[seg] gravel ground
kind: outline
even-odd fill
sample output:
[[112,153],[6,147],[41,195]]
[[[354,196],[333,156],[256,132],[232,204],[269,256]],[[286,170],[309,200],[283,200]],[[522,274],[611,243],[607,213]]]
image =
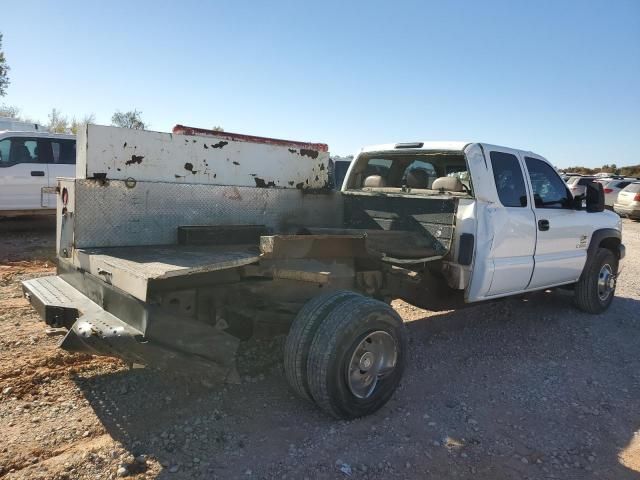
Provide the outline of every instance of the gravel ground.
[[576,311],[567,292],[546,292],[470,306],[461,306],[459,297],[451,300],[456,309],[425,310],[397,300],[394,305],[406,321],[410,339],[410,363],[401,386],[389,404],[376,414],[353,422],[335,421],[291,395],[282,372],[282,337],[266,344],[246,344],[239,366],[244,379],[240,385],[208,386],[178,378],[168,378],[146,369],[129,369],[117,360],[65,353],[56,348],[59,337],[46,336],[42,322],[21,297],[19,281],[53,272],[53,223],[48,219],[0,221],[0,478],[86,479],[125,478],[362,479],[466,478],[483,479],[640,479],[640,223],[624,220],[624,239],[628,251],[614,304],[605,315],[592,316]]

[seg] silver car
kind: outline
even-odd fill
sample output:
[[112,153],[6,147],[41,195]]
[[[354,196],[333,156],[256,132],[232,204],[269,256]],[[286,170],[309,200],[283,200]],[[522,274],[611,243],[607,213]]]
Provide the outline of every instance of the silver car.
[[630,184],[622,190],[620,192],[614,205],[614,211],[621,216],[640,220],[640,182],[635,182]]
[[608,179],[598,180],[603,186],[605,197],[605,204],[608,208],[612,208],[617,198],[620,191],[629,185],[637,180],[634,178],[630,179],[626,178],[619,178],[615,179],[607,178]]
[[580,195],[586,195],[586,185],[596,180],[596,177],[591,176],[587,176],[575,177],[576,176],[570,178],[567,182],[567,184],[574,198]]

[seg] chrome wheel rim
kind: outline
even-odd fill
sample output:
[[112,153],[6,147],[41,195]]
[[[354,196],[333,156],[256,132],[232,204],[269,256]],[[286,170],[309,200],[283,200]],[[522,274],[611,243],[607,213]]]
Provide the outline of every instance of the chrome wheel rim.
[[598,283],[597,288],[598,292],[598,296],[601,301],[607,300],[614,290],[616,285],[616,280],[615,275],[612,268],[608,263],[602,266],[598,276]]
[[364,399],[372,395],[379,381],[390,374],[395,368],[397,360],[397,347],[395,339],[388,333],[384,331],[374,331],[365,335],[354,349],[347,367],[346,375],[349,388],[354,396]]

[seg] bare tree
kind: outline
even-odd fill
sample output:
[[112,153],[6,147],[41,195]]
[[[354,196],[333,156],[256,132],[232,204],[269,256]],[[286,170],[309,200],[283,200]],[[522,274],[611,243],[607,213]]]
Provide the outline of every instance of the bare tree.
[[6,61],[5,55],[2,49],[2,40],[3,36],[0,32],[0,97],[5,96],[6,94],[6,90],[10,82],[9,79],[8,73],[10,69]]
[[1,105],[0,106],[0,117],[10,118],[14,119],[19,120],[21,119],[20,114],[20,109],[14,106],[4,105],[5,104]]
[[214,131],[219,132],[224,132],[224,129],[220,126],[215,126],[210,130]]
[[74,116],[71,121],[70,130],[72,134],[77,135],[78,132],[84,125],[95,122],[95,114],[88,114],[90,115],[85,115],[82,119],[78,121]]
[[69,122],[67,117],[62,115],[60,111],[55,108],[53,108],[51,112],[48,116],[49,120],[47,127],[50,132],[55,133],[67,133],[69,130]]
[[123,128],[140,129],[142,130],[148,127],[148,124],[142,121],[141,116],[142,112],[135,109],[133,111],[129,111],[125,112],[116,111],[112,117],[112,125]]

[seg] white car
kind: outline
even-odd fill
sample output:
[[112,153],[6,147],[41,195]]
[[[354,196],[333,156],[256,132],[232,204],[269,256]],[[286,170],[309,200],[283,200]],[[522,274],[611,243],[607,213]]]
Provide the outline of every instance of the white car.
[[614,211],[620,215],[626,217],[638,220],[640,220],[640,182],[633,182],[626,187],[620,192],[614,205]]
[[611,209],[616,201],[619,193],[623,189],[633,182],[637,181],[636,179],[628,178],[620,178],[616,179],[609,178],[601,180],[595,180],[600,182],[603,186],[605,197],[605,205]]
[[0,131],[0,217],[41,214],[55,214],[56,200],[55,190],[57,177],[75,177],[75,136],[36,131]]

